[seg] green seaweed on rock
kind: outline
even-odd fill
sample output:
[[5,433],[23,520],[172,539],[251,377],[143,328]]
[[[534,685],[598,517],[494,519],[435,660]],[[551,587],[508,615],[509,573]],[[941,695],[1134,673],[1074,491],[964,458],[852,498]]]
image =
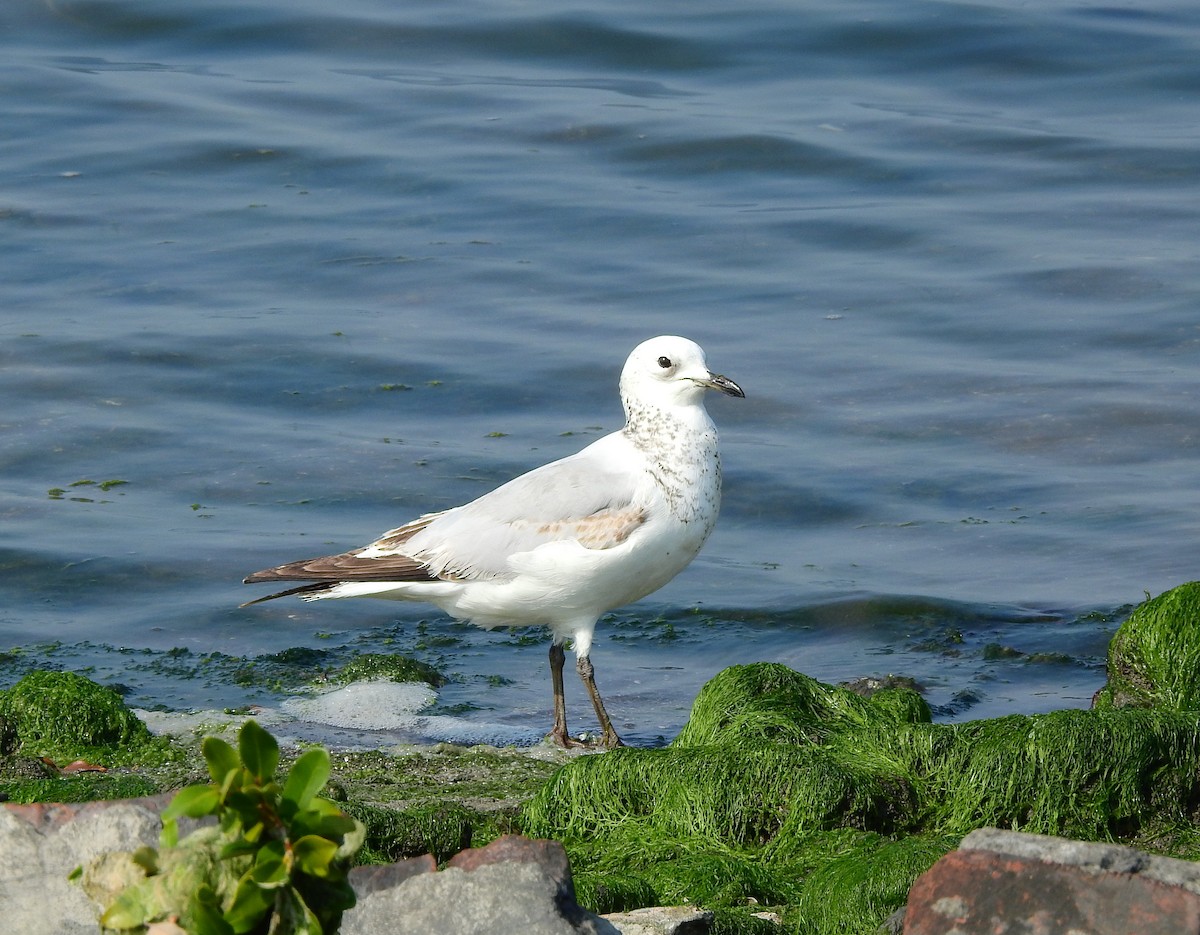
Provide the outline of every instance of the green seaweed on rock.
[[993,826],[1079,838],[1118,841],[1183,857],[1195,857],[1200,843],[1200,712],[1193,710],[1070,710],[954,724],[932,724],[927,706],[915,692],[897,688],[868,700],[773,663],[727,668],[704,686],[680,735],[667,749],[623,749],[566,763],[523,809],[521,820],[526,833],[561,839],[571,858],[582,903],[602,912],[689,901],[719,911],[723,932],[754,932],[753,908],[776,907],[789,933],[870,933],[903,902],[914,879],[974,827]]
[[15,727],[22,746],[28,752],[39,751],[45,753],[63,751],[77,752],[96,747],[123,744],[148,738],[149,734],[145,726],[128,708],[117,692],[74,673],[38,670],[27,675],[0,696],[0,714]]
[[401,654],[364,653],[356,656],[333,675],[333,680],[342,683],[379,679],[385,679],[395,682],[424,682],[436,688],[446,684],[447,679],[432,666]]
[[1187,820],[1200,786],[1200,734],[1196,715],[1130,709],[1121,711],[1067,710],[1032,716],[1015,715],[954,726],[954,738],[926,768],[922,784],[931,807],[925,823],[962,834],[977,827],[989,826],[1093,840],[1116,840],[1135,836],[1146,823]]
[[530,834],[582,837],[603,834],[621,822],[636,821],[661,834],[696,836],[737,846],[760,846],[776,837],[785,826],[805,831],[837,826],[888,828],[895,826],[895,803],[910,797],[903,778],[858,766],[831,752],[810,746],[758,743],[741,747],[733,744],[652,750],[620,749],[603,756],[582,758],[561,769],[523,810],[524,825]]
[[0,733],[10,738],[0,743],[0,752],[14,752],[26,757],[46,758],[61,765],[82,758],[108,766],[132,764],[159,765],[177,760],[180,754],[166,739],[153,737],[116,691],[75,673],[34,670],[0,695]]
[[877,924],[904,903],[913,881],[957,843],[957,837],[920,835],[893,839],[869,832],[814,835],[807,847],[797,851],[807,866],[792,865],[800,882],[797,894],[790,902],[784,916],[793,931],[807,935],[861,931],[865,919]]
[[1097,695],[1095,705],[1104,708],[1149,707],[1179,711],[1200,709],[1200,582],[1190,582],[1176,587],[1139,605],[1121,626],[1108,646],[1108,682]]
[[847,689],[827,685],[780,664],[760,663],[729,667],[704,686],[694,703],[689,720],[671,745],[678,748],[720,743],[730,739],[741,743],[755,738],[767,741],[805,743],[821,740],[834,733],[863,727],[877,720],[930,720],[928,707],[916,692],[906,689],[889,689],[879,702],[861,696]]
[[[928,727],[928,706],[898,696],[915,694],[899,688],[877,703],[771,663],[728,668],[707,684],[696,700],[690,721],[670,747],[658,750],[620,749],[601,756],[581,758],[561,768],[522,812],[526,833],[561,838],[568,848],[581,902],[602,912],[645,905],[694,902],[719,911],[722,931],[750,932],[761,926],[750,910],[764,905],[795,906],[804,901],[805,887],[859,915],[863,904],[894,910],[914,878],[955,842],[943,840],[914,847],[891,835],[913,830],[921,809],[908,758],[855,740],[864,736]],[[863,896],[857,902],[845,892],[830,897],[815,870],[832,867],[831,850],[850,861],[879,850],[880,868],[897,866],[899,871],[874,873],[871,883],[886,890],[881,896],[864,883],[842,884]],[[867,913],[875,926],[888,912]],[[844,857],[850,840],[855,858]]]

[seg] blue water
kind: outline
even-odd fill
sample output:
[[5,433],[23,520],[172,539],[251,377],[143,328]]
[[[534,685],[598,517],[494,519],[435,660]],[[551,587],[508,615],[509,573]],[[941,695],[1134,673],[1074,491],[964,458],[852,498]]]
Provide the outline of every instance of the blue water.
[[[1196,576],[1200,515],[1200,110],[1200,8],[1167,0],[1128,6],[1000,2],[517,3],[276,0],[6,0],[0,11],[0,393],[0,652],[0,684],[36,665],[72,666],[123,688],[135,705],[181,710],[279,701],[279,695],[169,660],[254,659],[299,646],[321,649],[332,666],[356,651],[410,651],[448,672],[441,709],[477,727],[550,723],[545,641],[455,625],[426,607],[363,602],[236,607],[253,593],[239,579],[259,567],[356,546],[419,513],[452,506],[620,425],[615,379],[629,348],[654,333],[684,333],[707,347],[710,365],[743,384],[747,400],[712,399],[727,465],[724,514],[703,555],[669,587],[602,624],[592,658],[618,727],[639,743],[673,735],[700,685],[730,662],[777,659],[826,681],[893,674],[915,677],[946,719],[1085,706],[1103,681],[1104,646],[1130,604]],[[586,702],[568,685],[573,724],[587,727]],[[996,659],[988,643],[1027,654]]]

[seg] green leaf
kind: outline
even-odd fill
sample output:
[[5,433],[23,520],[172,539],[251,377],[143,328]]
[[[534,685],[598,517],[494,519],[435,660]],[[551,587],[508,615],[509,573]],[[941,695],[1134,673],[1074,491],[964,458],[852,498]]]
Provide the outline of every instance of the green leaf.
[[165,848],[172,848],[176,846],[178,842],[179,831],[177,821],[173,818],[163,819],[163,827],[160,833],[160,847]]
[[244,838],[249,842],[253,843],[258,841],[262,835],[264,830],[264,823],[258,822],[246,829],[243,833]]
[[202,817],[216,812],[220,804],[220,794],[216,787],[209,785],[192,785],[180,790],[161,814],[164,821],[183,815],[194,818]]
[[230,772],[240,769],[241,763],[236,752],[230,744],[218,737],[206,737],[202,743],[201,750],[206,761],[209,772],[214,782],[220,786],[224,785]]
[[288,884],[290,880],[290,874],[285,861],[279,857],[272,857],[265,860],[257,860],[254,867],[249,871],[249,879],[256,885],[266,890],[274,889]]
[[336,817],[340,816],[344,817],[345,813],[338,804],[327,798],[323,797],[316,797],[311,800],[307,809],[307,813],[318,815],[322,817]]
[[123,930],[141,927],[147,920],[148,908],[145,903],[145,894],[137,887],[126,888],[100,917],[100,923],[105,929]]
[[362,822],[356,819],[350,819],[353,825],[351,829],[343,833],[342,840],[338,850],[338,857],[347,860],[355,855],[365,843],[366,835],[366,827]]
[[290,863],[283,841],[273,840],[264,844],[258,849],[253,866],[246,877],[263,888],[276,888],[287,883],[290,878]]
[[194,894],[180,920],[182,927],[191,935],[234,935],[234,930],[224,918],[220,909],[218,898],[210,886],[204,885]]
[[189,920],[186,930],[190,935],[234,935],[234,929],[228,924],[217,910],[206,906]]
[[337,843],[326,838],[310,834],[300,838],[293,843],[292,850],[297,867],[305,873],[319,877],[326,877],[330,873],[331,865],[337,854]]
[[245,876],[239,884],[232,903],[224,915],[224,919],[234,934],[239,935],[255,930],[262,919],[272,911],[275,901],[274,892],[266,891]]
[[296,760],[289,773],[282,792],[285,802],[293,803],[297,809],[307,808],[312,799],[325,785],[330,775],[331,767],[328,753],[323,748],[314,748],[307,751]]
[[224,845],[218,853],[219,859],[224,860],[234,857],[253,854],[258,850],[259,846],[256,842],[248,841],[243,838],[238,838]]
[[323,929],[320,921],[316,915],[308,906],[300,892],[293,888],[280,891],[277,903],[277,911],[282,924],[281,928],[296,935],[323,935]]
[[231,828],[235,826],[230,822],[239,821],[244,825],[251,827],[261,822],[263,815],[274,812],[274,806],[262,793],[259,788],[252,788],[248,791],[240,791],[232,792],[226,799],[226,809],[222,817],[229,819],[221,824],[223,828]]
[[330,801],[319,798],[314,798],[311,807],[294,815],[289,823],[294,838],[308,834],[316,834],[335,840],[355,831],[357,822]]
[[239,750],[242,762],[253,777],[261,783],[266,783],[272,781],[279,758],[279,747],[274,737],[254,721],[249,719],[243,726],[239,734]]

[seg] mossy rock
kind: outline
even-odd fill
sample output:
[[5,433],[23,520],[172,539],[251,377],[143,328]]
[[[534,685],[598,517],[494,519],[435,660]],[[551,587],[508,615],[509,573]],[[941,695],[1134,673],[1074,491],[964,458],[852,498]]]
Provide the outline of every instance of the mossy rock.
[[639,822],[657,834],[678,837],[699,836],[734,847],[759,846],[781,834],[802,834],[817,829],[843,826],[892,830],[902,818],[903,802],[911,806],[913,797],[904,777],[813,746],[758,743],[745,746],[725,745],[652,750],[618,749],[606,755],[582,758],[561,769],[521,811],[526,832],[538,836],[594,837],[619,822]]
[[46,755],[56,759],[86,755],[97,750],[146,744],[151,738],[148,729],[131,711],[117,692],[74,673],[38,670],[28,674],[11,688],[0,694],[0,716],[17,732],[20,752],[32,755]]
[[957,844],[958,839],[952,836],[917,835],[894,839],[866,832],[814,835],[800,853],[801,859],[790,863],[796,874],[798,892],[790,901],[783,915],[791,930],[808,933],[879,932],[878,923],[905,903],[914,880]]
[[1200,709],[1200,582],[1190,582],[1176,587],[1139,605],[1120,628],[1110,643],[1108,655],[1108,682],[1098,694],[1095,703],[1098,708],[1151,707],[1179,711]]
[[929,707],[914,690],[892,687],[868,699],[846,688],[827,685],[780,664],[758,663],[728,667],[707,683],[694,702],[688,722],[671,745],[675,747],[709,745],[727,742],[744,743],[753,740],[799,743],[820,742],[832,734],[860,728],[881,720],[889,723],[930,721]]
[[364,850],[358,854],[358,861],[366,863],[384,863],[430,854],[441,864],[464,849],[483,844],[511,828],[503,827],[506,817],[511,827],[511,816],[474,810],[454,801],[437,801],[406,807],[393,807],[351,802],[341,803],[348,813],[362,822],[366,830],[366,842]]
[[1131,839],[1154,824],[1189,822],[1200,796],[1200,722],[1192,714],[1130,709],[1108,711],[1066,710],[1031,716],[1013,715],[952,726],[952,738],[931,761],[914,766],[924,774],[918,784],[930,809],[921,824],[943,831],[963,834],[977,827],[990,826],[1090,840]]
[[908,689],[867,700],[773,663],[727,668],[704,687],[680,736],[664,750],[622,749],[565,764],[522,810],[525,833],[558,838],[567,846],[581,899],[590,909],[612,911],[688,901],[722,911],[723,930],[753,932],[754,921],[738,922],[748,901],[774,906],[794,933],[870,933],[900,905],[915,878],[975,827],[994,826],[1086,839],[1117,840],[1190,858],[1200,844],[1200,713],[1159,710],[1072,710],[954,724],[930,724],[927,705]]
[[424,682],[435,688],[445,685],[447,680],[438,670],[429,665],[402,654],[388,654],[361,654],[334,673],[333,680],[343,683],[372,680],[390,680],[396,682]]

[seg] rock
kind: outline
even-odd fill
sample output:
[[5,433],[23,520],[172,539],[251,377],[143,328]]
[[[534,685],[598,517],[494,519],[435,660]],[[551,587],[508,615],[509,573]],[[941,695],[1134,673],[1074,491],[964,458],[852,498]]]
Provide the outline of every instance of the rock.
[[[501,935],[619,935],[618,928],[578,906],[565,852],[557,842],[506,836],[485,847],[457,854],[443,872],[429,855],[390,865],[354,868],[350,878],[358,896],[358,906],[345,915],[341,928],[342,935],[469,935],[476,932]],[[67,805],[7,805],[0,808],[0,904],[4,911],[4,930],[31,935],[95,935],[97,911],[81,886],[67,880],[73,869],[107,853],[157,845],[161,826],[160,813],[173,796],[165,795],[147,799]],[[181,835],[186,835],[196,824],[181,820]]]
[[1189,711],[1200,707],[1200,640],[1197,625],[1200,621],[1200,582],[1190,582],[1176,587],[1139,605],[1121,626],[1109,644],[1107,666],[1108,682],[1096,694],[1092,703],[1099,708],[1146,707],[1177,711]]
[[132,849],[144,844],[156,845],[161,825],[158,814],[167,799],[156,800],[90,803],[82,805],[8,805],[0,809],[0,903],[4,912],[4,930],[29,935],[93,935],[97,930],[96,913],[82,889],[67,880],[72,869],[107,851]]
[[[462,852],[451,859],[445,870],[434,873],[430,863],[404,862],[392,880],[374,868],[355,868],[350,881],[360,895],[358,905],[343,916],[342,935],[518,935],[619,935],[618,928],[578,906],[565,852],[557,842],[504,836],[482,848]],[[371,880],[369,887],[359,885],[369,872]]]
[[432,873],[437,871],[437,861],[429,854],[384,865],[369,865],[352,868],[349,874],[349,880],[360,902],[367,894],[397,886],[412,876],[423,873]]
[[635,909],[627,912],[606,914],[602,918],[614,925],[621,935],[708,935],[714,913],[686,906]]
[[1127,847],[982,828],[966,836],[958,850],[945,856],[917,880],[910,893],[904,928],[905,935],[990,935],[998,931],[1044,935],[1200,935],[1200,864],[1149,855]]
[[1006,831],[993,828],[985,828],[969,833],[960,845],[960,849],[971,849],[1033,858],[1097,872],[1111,872],[1137,874],[1200,895],[1200,863],[1152,855],[1121,845],[1080,841],[1048,836]]

